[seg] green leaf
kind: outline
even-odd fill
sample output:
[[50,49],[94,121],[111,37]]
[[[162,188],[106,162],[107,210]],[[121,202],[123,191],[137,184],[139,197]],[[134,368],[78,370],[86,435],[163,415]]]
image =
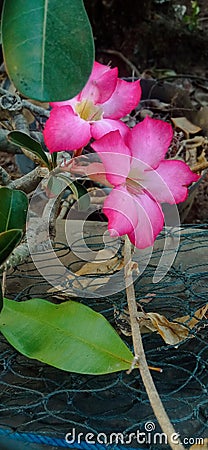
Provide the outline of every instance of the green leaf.
[[4,263],[18,243],[19,243],[22,237],[22,230],[18,229],[11,229],[11,230],[0,233],[0,266]]
[[69,187],[73,193],[75,197],[78,202],[78,206],[80,211],[83,210],[87,210],[90,205],[90,198],[89,194],[87,190],[83,185],[76,181],[72,182],[67,176],[61,173],[57,175],[58,178],[64,180]]
[[50,169],[50,163],[47,157],[47,156],[43,150],[41,144],[30,136],[23,132],[19,131],[13,131],[8,134],[8,140],[14,144],[18,146],[22,147],[26,149],[38,157],[38,158],[42,164]]
[[39,360],[60,369],[73,372],[89,374],[104,374],[128,369],[132,363],[133,357],[131,352],[105,318],[88,307],[73,301],[69,301],[56,305],[41,299],[36,298],[23,302],[16,302],[12,300],[4,299],[4,306],[0,316],[0,330],[9,342],[14,347],[25,356]]
[[41,101],[58,101],[65,100],[74,96],[81,90],[86,83],[91,72],[94,58],[94,46],[91,28],[85,8],[82,0],[5,0],[2,15],[2,34],[3,52],[8,74],[18,90],[26,96]]
[[60,179],[52,173],[48,179],[47,183],[46,192],[49,198],[56,197],[62,192],[64,191],[67,186],[65,181],[64,181]]
[[6,187],[1,187],[0,190],[0,233],[8,230],[15,229],[24,229],[26,221],[27,210],[28,206],[28,200],[26,195],[24,192],[10,189]]

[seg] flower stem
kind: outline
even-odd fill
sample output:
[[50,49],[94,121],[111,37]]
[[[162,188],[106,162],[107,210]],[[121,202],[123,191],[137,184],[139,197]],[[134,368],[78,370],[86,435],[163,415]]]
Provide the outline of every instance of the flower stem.
[[165,434],[172,450],[178,450],[180,443],[180,450],[185,450],[183,446],[179,440],[178,435],[171,423],[162,403],[154,383],[148,367],[144,350],[142,340],[139,323],[137,319],[138,314],[137,310],[134,287],[133,283],[132,270],[131,245],[128,236],[125,236],[125,240],[124,263],[126,292],[129,312],[131,325],[133,344],[136,362],[139,366],[140,373],[151,405],[155,415],[162,430]]

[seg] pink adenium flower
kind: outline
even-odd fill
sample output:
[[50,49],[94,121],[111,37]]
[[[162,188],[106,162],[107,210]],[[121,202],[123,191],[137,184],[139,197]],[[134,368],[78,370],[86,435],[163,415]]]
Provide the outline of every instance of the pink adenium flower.
[[70,100],[61,102],[51,103],[52,108],[49,119],[47,120],[43,134],[46,145],[50,152],[61,151],[66,150],[70,151],[84,147],[89,142],[91,138],[98,139],[110,131],[119,130],[122,136],[127,132],[128,128],[120,119],[132,111],[138,105],[141,95],[140,81],[131,82],[127,82],[118,78],[118,68],[112,69],[95,61],[91,75],[87,83],[81,92],[75,97]]
[[184,201],[188,195],[187,186],[193,182],[198,180],[199,176],[193,173],[183,161],[164,159],[172,138],[173,133],[171,125],[162,121],[147,117],[139,123],[122,138],[119,131],[110,132],[92,144],[93,149],[98,153],[104,166],[106,177],[113,187],[111,192],[105,200],[103,211],[108,219],[108,229],[111,236],[128,234],[130,240],[136,247],[141,249],[151,246],[162,229],[164,224],[164,217],[161,206],[163,202],[173,204]]

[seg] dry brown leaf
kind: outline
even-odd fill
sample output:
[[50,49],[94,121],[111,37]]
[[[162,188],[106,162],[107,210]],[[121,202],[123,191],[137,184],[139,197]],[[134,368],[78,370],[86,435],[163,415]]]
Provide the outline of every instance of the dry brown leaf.
[[29,124],[31,125],[34,121],[35,120],[34,115],[27,109],[25,108],[24,107],[22,112],[24,116],[28,123]]
[[186,147],[185,160],[186,163],[190,166],[192,166],[196,164],[197,160],[197,148],[195,147]]
[[100,288],[104,285],[108,283],[110,279],[110,277],[95,278],[88,277],[84,278],[78,278],[72,275],[68,275],[65,282],[55,287],[49,289],[47,292],[57,298],[61,299],[65,299],[71,296],[75,297],[79,294],[77,294],[77,290],[83,290],[87,289],[92,292],[93,292]]
[[173,118],[171,119],[175,127],[181,130],[185,133],[188,138],[189,134],[195,134],[202,130],[201,129],[199,126],[198,126],[189,121],[186,117],[180,117],[176,118]]
[[201,163],[206,163],[207,161],[205,149],[203,149],[203,150],[198,158],[198,162]]
[[204,145],[206,141],[206,138],[200,135],[201,136],[195,136],[192,138],[184,140],[182,142],[186,147],[190,148],[190,147],[192,148],[199,147]]
[[208,438],[201,438],[202,442],[203,443],[197,443],[191,446],[190,449],[191,450],[208,450]]
[[115,258],[110,259],[100,262],[95,261],[84,264],[75,274],[75,275],[80,276],[88,275],[105,274],[111,274],[115,272],[116,271],[121,270],[124,266],[124,260],[117,257],[113,257]]
[[172,345],[176,345],[180,342],[184,340],[188,337],[189,331],[184,325],[175,323],[176,322],[170,322],[166,317],[156,313],[146,313],[147,317],[150,318],[151,322],[155,329],[161,336],[166,343]]
[[34,163],[39,165],[42,166],[43,166],[43,164],[45,168],[45,165],[43,162],[43,160],[33,153],[29,151],[23,147],[21,147],[22,151],[25,155],[26,156],[34,162]]
[[183,323],[187,325],[189,327],[187,328],[193,329],[199,321],[204,318],[208,310],[208,304],[206,304],[195,312],[193,317],[187,316],[180,317],[174,320],[177,322]]
[[[184,340],[188,337],[191,337],[190,332],[205,315],[208,309],[208,304],[207,304],[195,312],[194,317],[185,316],[175,319],[175,321],[170,321],[164,316],[160,314],[152,312],[153,313],[138,312],[137,318],[140,325],[141,333],[158,332],[167,344],[176,345],[180,342]],[[121,332],[125,335],[131,336],[130,319],[128,310],[124,310],[123,312],[118,315],[118,311],[115,319],[116,323]]]
[[108,283],[110,279],[110,277],[94,278],[90,278],[85,277],[87,278],[77,279],[73,281],[72,285],[74,289],[85,290],[86,288],[90,291],[93,292],[100,288],[104,285]]
[[200,172],[208,168],[208,161],[205,154],[205,150],[203,150],[201,154],[197,159],[197,163],[190,167],[193,172]]
[[[190,333],[190,329],[193,329],[197,324],[205,315],[208,309],[208,304],[207,304],[195,312],[193,317],[188,316],[184,316],[176,319],[172,322],[168,320],[165,316],[155,313],[146,313],[146,317],[150,318],[152,324],[167,344],[176,345],[188,337],[191,337]],[[175,323],[179,321],[181,323]]]

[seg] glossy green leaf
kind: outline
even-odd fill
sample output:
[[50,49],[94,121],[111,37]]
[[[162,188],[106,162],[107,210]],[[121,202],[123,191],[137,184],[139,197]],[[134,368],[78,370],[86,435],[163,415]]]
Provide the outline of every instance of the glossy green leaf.
[[74,96],[84,87],[91,72],[94,58],[94,46],[91,28],[85,8],[82,0],[5,0],[2,17],[2,37],[4,58],[9,76],[19,91],[28,97],[42,101],[58,101],[65,100]]
[[73,193],[75,197],[78,202],[78,207],[80,211],[83,210],[87,210],[90,205],[90,198],[89,194],[87,190],[83,185],[76,181],[72,182],[67,176],[61,173],[57,176],[60,179],[64,180],[69,187]]
[[130,367],[133,357],[131,352],[105,318],[88,307],[73,301],[68,301],[58,305],[53,304],[44,300],[35,298],[24,302],[16,302],[8,299],[4,299],[4,306],[0,316],[0,330],[9,342],[12,345],[20,352],[26,356],[44,362],[48,364],[67,371],[89,374],[104,374],[128,369]]
[[50,163],[47,157],[47,156],[43,150],[41,144],[30,136],[23,132],[19,131],[13,131],[8,134],[8,140],[12,143],[23,148],[24,148],[34,154],[39,159],[41,164],[49,168],[50,170]]
[[0,190],[0,233],[8,230],[15,229],[24,229],[26,221],[27,210],[28,206],[28,200],[26,195],[24,192],[10,189],[6,187],[1,187]]
[[57,176],[56,176],[52,173],[48,179],[47,183],[46,192],[49,198],[57,197],[57,196],[61,194],[61,192],[65,192],[64,191],[67,186],[66,183]]
[[2,265],[6,260],[9,256],[10,254],[16,246],[20,241],[22,236],[22,230],[18,229],[13,229],[0,233],[0,265]]

